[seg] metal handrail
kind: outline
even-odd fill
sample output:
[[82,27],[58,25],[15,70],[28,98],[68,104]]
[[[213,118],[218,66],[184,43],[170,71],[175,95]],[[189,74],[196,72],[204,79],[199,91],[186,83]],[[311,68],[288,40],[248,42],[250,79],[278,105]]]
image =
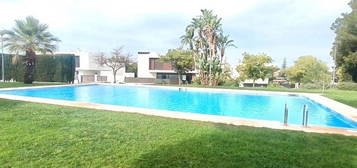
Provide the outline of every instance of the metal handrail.
[[284,117],[284,125],[287,125],[288,123],[288,108],[287,104],[285,104]]
[[303,108],[303,118],[302,125],[305,127],[307,127],[308,119],[308,106],[305,104]]

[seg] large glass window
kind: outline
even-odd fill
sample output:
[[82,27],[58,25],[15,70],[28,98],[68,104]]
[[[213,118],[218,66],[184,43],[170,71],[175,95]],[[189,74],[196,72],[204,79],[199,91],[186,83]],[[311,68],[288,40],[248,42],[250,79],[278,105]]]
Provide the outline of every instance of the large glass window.
[[171,63],[165,62],[160,61],[159,58],[150,58],[149,61],[149,70],[172,70],[172,66]]
[[177,80],[178,79],[178,75],[176,74],[162,73],[158,73],[157,75],[157,79],[164,79]]

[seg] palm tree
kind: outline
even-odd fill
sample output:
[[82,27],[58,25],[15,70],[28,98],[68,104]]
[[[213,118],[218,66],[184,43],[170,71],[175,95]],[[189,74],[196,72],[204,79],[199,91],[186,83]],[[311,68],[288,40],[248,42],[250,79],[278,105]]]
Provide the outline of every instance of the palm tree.
[[234,40],[229,40],[229,35],[226,35],[226,36],[222,33],[221,32],[218,38],[218,47],[220,51],[220,60],[222,63],[226,63],[226,60],[224,56],[225,56],[225,52],[226,48],[231,47],[235,47],[235,48],[237,47],[233,44]]
[[5,39],[6,42],[5,46],[8,47],[8,50],[13,53],[24,53],[25,55],[24,63],[25,69],[24,79],[24,83],[31,84],[34,80],[34,73],[35,65],[36,53],[41,53],[45,55],[47,53],[52,53],[57,49],[57,44],[60,40],[52,35],[48,30],[48,25],[42,24],[38,20],[31,16],[27,16],[25,20],[15,20],[15,25],[13,29],[6,32],[7,36]]
[[209,62],[209,84],[212,85],[212,79],[214,75],[212,77],[212,71],[213,61],[217,56],[217,41],[218,33],[221,32],[221,18],[218,18],[218,16],[213,14],[212,10],[203,9],[205,10],[201,10],[202,16],[200,17],[201,27],[200,27],[204,37],[206,38],[208,46]]
[[[228,36],[223,35],[221,20],[218,16],[214,14],[212,10],[203,9],[200,16],[193,18],[190,24],[186,28],[185,35],[181,36],[181,41],[183,45],[187,45],[190,49],[194,51],[195,57],[195,67],[197,67],[202,84],[216,85],[217,81],[214,80],[218,79],[216,75],[220,75],[222,66],[222,57],[224,57],[225,49],[228,47],[233,46],[233,40],[229,40]],[[221,36],[225,38],[221,39]]]
[[184,35],[180,37],[181,41],[182,44],[184,45],[188,45],[190,50],[193,50],[194,48],[194,29],[193,27],[189,25],[189,26],[186,27],[185,35]]

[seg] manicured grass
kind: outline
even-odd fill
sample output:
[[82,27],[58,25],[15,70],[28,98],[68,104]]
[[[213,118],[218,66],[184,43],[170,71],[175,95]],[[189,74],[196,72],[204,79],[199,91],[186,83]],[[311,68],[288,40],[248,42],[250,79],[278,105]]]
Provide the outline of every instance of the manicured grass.
[[[344,90],[332,89],[328,89],[324,91],[320,89],[299,89],[279,88],[250,88],[244,87],[224,86],[220,86],[210,87],[199,85],[182,85],[182,87],[198,87],[203,88],[201,87],[208,88],[219,88],[228,89],[249,90],[267,91],[288,92],[293,92],[314,93],[318,93],[322,95],[340,102],[351,106],[357,108],[357,91]],[[177,85],[168,85],[164,84],[166,85],[159,85],[162,86],[179,86]]]
[[353,137],[275,130],[263,128],[241,127],[210,123],[171,119],[134,114],[84,109],[6,100],[0,99],[0,167],[134,167],[241,167],[248,168],[279,167],[330,168],[357,167],[357,137]]
[[37,83],[29,84],[25,84],[21,82],[0,82],[0,88],[4,88],[19,87],[23,87],[38,86],[53,85],[61,85],[66,83],[54,82],[45,82]]
[[323,95],[327,97],[335,100],[340,102],[351,106],[357,108],[357,91],[352,91],[340,90],[334,89],[336,90],[329,90],[323,94]]

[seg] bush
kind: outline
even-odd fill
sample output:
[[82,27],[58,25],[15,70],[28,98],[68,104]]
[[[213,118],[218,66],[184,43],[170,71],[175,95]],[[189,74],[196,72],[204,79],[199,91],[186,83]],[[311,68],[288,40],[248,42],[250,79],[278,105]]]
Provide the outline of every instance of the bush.
[[273,84],[270,84],[266,87],[271,88],[285,88],[285,87],[281,85],[276,83],[271,83]]
[[226,80],[220,85],[225,86],[230,86],[239,87],[239,83],[240,83],[238,79],[229,79],[227,80]]
[[192,83],[196,85],[200,85],[201,83],[201,81],[200,77],[197,76],[193,78]]
[[301,87],[301,88],[308,89],[322,89],[324,85],[325,90],[326,89],[330,88],[330,85],[328,84],[323,85],[323,83],[304,83],[306,84],[302,84]]
[[305,83],[307,84],[302,84],[301,87],[305,89],[318,89],[322,88],[322,86],[318,84],[312,83]]
[[357,83],[349,82],[340,82],[339,84],[338,82],[337,88],[343,90],[353,90],[357,91]]

